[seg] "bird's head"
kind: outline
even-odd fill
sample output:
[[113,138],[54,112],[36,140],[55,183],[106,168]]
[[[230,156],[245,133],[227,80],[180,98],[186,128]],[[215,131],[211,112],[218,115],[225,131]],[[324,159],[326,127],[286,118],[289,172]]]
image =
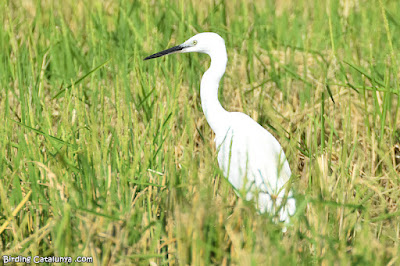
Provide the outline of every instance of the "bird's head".
[[224,52],[226,54],[225,43],[222,37],[215,33],[209,32],[200,33],[192,37],[183,43],[179,45],[173,47],[146,57],[144,60],[147,60],[163,56],[168,54],[177,53],[183,53],[196,52],[205,53],[211,56],[215,53],[219,53]]

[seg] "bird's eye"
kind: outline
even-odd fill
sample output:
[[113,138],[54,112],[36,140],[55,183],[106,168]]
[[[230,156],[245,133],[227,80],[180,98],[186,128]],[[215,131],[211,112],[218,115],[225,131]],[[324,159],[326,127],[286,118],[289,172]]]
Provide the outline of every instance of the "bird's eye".
[[197,40],[194,40],[193,43],[193,45],[196,45],[197,44]]

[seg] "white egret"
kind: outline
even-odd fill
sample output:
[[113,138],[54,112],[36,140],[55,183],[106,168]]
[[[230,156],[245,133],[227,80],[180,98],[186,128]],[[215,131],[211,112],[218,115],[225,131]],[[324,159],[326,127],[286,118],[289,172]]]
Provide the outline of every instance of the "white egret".
[[225,73],[227,61],[227,54],[224,39],[215,33],[207,32],[198,34],[179,45],[146,57],[144,60],[151,59],[174,53],[198,52],[208,54],[211,59],[211,65],[202,77],[200,91],[202,108],[208,123],[216,135],[215,141],[218,152],[218,163],[224,174],[239,194],[243,193],[246,200],[254,200],[257,208],[262,214],[266,211],[278,216],[280,221],[288,223],[296,208],[295,201],[290,190],[286,189],[286,185],[289,181],[291,174],[290,168],[280,144],[269,132],[247,115],[239,112],[228,112],[221,105],[218,99],[218,88],[220,80]]

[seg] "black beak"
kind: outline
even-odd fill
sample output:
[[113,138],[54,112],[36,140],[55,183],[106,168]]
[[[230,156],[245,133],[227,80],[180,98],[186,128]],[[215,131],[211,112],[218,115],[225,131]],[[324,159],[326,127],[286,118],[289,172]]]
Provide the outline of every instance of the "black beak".
[[181,45],[179,45],[174,47],[173,47],[160,52],[156,53],[145,58],[143,59],[146,60],[147,60],[160,57],[165,55],[177,52],[183,49],[185,47]]

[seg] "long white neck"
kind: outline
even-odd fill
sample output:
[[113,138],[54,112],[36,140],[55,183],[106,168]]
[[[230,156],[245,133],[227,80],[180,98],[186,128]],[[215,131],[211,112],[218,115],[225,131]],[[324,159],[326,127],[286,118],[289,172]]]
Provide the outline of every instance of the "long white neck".
[[226,70],[227,58],[226,50],[222,49],[224,50],[217,53],[208,54],[211,58],[211,64],[208,70],[204,74],[201,81],[200,93],[202,108],[208,123],[216,135],[225,134],[227,127],[228,112],[222,107],[218,99],[218,91],[219,83]]

